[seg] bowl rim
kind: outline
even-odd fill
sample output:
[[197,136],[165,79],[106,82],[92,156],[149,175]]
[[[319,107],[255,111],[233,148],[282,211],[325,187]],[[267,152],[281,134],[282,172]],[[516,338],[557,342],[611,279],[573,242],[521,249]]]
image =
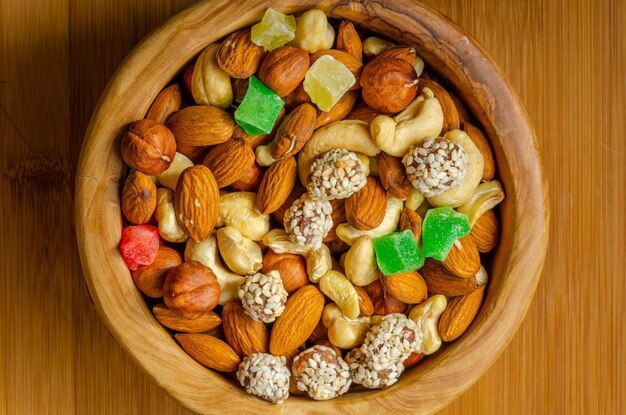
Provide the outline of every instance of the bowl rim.
[[[471,386],[495,361],[513,337],[525,315],[540,277],[547,249],[549,216],[547,184],[538,142],[528,117],[517,96],[493,61],[469,35],[442,15],[422,4],[411,0],[397,0],[390,4],[374,1],[320,1],[288,0],[281,2],[238,1],[214,0],[196,3],[171,18],[141,41],[124,60],[109,82],[99,101],[89,124],[82,147],[76,179],[75,216],[79,253],[87,284],[94,306],[117,341],[150,377],[185,406],[197,412],[209,412],[242,413],[244,406],[261,407],[265,410],[315,412],[331,410],[348,413],[363,409],[435,411],[443,407]],[[507,197],[502,206],[502,240],[495,254],[493,273],[502,278],[491,281],[481,311],[465,335],[402,377],[396,386],[383,390],[350,393],[335,400],[319,402],[293,397],[278,407],[248,395],[232,381],[203,367],[182,351],[171,335],[153,318],[117,251],[122,222],[119,206],[120,183],[123,177],[124,167],[119,151],[119,136],[128,123],[143,117],[151,102],[165,85],[208,44],[238,29],[260,20],[265,9],[272,6],[285,13],[296,13],[312,8],[320,8],[333,18],[344,17],[364,28],[417,47],[421,57],[451,83],[478,119],[489,136]],[[175,62],[166,57],[176,53],[182,58]],[[232,19],[232,7],[236,7],[238,18]],[[203,390],[212,391],[210,395],[196,393]]]

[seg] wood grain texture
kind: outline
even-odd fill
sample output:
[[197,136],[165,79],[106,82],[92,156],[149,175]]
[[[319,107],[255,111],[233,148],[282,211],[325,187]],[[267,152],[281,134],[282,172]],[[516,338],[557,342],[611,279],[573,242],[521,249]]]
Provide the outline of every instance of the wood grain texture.
[[[478,383],[442,412],[449,413],[625,413],[623,386],[626,379],[624,305],[626,264],[625,181],[626,42],[626,8],[623,2],[553,1],[429,0],[424,2],[445,14],[472,34],[496,61],[522,99],[541,139],[551,192],[551,243],[544,273],[524,323],[505,352]],[[72,216],[73,177],[86,125],[105,84],[121,60],[146,33],[191,2],[182,0],[136,1],[15,1],[1,0],[0,7],[0,127],[2,212],[0,326],[1,369],[0,378],[0,414],[60,413],[93,414],[128,413],[189,414],[155,385],[114,341],[91,306],[86,293],[75,244]]]

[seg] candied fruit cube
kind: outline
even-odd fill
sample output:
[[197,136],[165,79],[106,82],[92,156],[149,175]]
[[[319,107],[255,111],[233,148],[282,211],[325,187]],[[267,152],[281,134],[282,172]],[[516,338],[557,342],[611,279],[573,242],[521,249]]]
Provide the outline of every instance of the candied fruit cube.
[[272,130],[282,108],[284,104],[283,100],[254,76],[249,78],[249,86],[244,98],[234,114],[235,120],[244,130],[248,134],[254,136],[270,133]]
[[426,214],[423,222],[422,231],[422,249],[425,257],[431,257],[442,262],[446,258],[450,250],[457,239],[465,236],[470,233],[470,224],[467,215],[455,211],[450,207],[440,207],[429,210]]
[[296,20],[294,16],[283,14],[272,9],[268,8],[264,15],[263,19],[257,24],[252,27],[251,34],[252,42],[270,51],[286,44],[295,38],[296,24]]
[[372,241],[378,265],[381,271],[385,275],[390,275],[412,271],[421,267],[424,265],[424,257],[420,251],[414,235],[409,229],[404,231],[392,233],[381,237],[375,238]]
[[155,261],[157,254],[160,240],[158,227],[149,225],[137,225],[135,226],[128,226],[123,229],[119,248],[122,256],[128,268],[133,271],[137,270],[142,265],[150,265]]
[[355,84],[356,80],[354,76],[345,65],[329,55],[324,55],[315,61],[306,74],[303,86],[313,102],[317,105],[319,109],[326,112],[330,111],[346,92]]

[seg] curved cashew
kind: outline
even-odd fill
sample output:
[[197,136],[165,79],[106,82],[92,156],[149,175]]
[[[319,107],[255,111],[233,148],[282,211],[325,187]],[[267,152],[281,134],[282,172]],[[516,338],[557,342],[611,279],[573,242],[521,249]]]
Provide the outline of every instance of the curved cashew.
[[155,214],[158,223],[159,233],[164,240],[175,243],[184,242],[189,238],[178,222],[173,204],[174,193],[175,192],[167,188],[159,188],[157,191],[157,204]]
[[261,269],[263,264],[263,257],[261,249],[257,243],[245,237],[235,228],[231,226],[226,226],[217,230],[217,240],[220,253],[225,263],[230,269],[238,274],[247,275],[252,275]]
[[384,51],[396,46],[396,44],[381,38],[371,36],[363,40],[363,50],[364,54],[368,57],[372,57],[378,55]]
[[238,293],[239,287],[245,279],[241,276],[230,271],[223,266],[219,260],[217,243],[215,235],[211,235],[209,238],[201,242],[196,242],[191,239],[188,240],[184,253],[185,261],[198,261],[211,269],[215,275],[221,288],[220,298],[218,303],[222,305],[231,300],[235,299],[239,300]]
[[482,178],[484,166],[484,159],[480,151],[469,136],[463,131],[456,129],[448,132],[443,137],[460,145],[466,152],[468,156],[468,166],[469,170],[461,184],[440,194],[426,199],[433,207],[446,206],[456,207],[464,204],[469,201],[479,185]]
[[307,185],[312,163],[317,157],[326,152],[333,149],[342,148],[357,153],[362,153],[368,156],[373,156],[379,153],[380,150],[372,138],[370,132],[369,125],[363,121],[355,120],[342,120],[327,125],[316,130],[314,134],[299,153],[298,162],[298,172],[301,183]]
[[277,160],[272,157],[270,153],[270,145],[260,145],[256,147],[255,152],[256,160],[259,165],[265,167],[271,166]]
[[178,179],[183,170],[194,165],[194,164],[188,157],[183,154],[176,152],[172,162],[168,168],[163,172],[155,176],[158,184],[160,184],[174,191],[176,190]]
[[433,353],[439,349],[442,343],[437,327],[439,318],[447,306],[447,300],[444,295],[435,295],[413,308],[409,314],[409,318],[415,321],[422,332],[422,348],[421,353],[428,355]]
[[471,227],[475,223],[482,214],[491,209],[504,200],[505,196],[502,186],[498,181],[494,180],[493,181],[482,183],[478,186],[469,200],[457,208],[457,211],[463,213],[467,214]]
[[200,105],[210,105],[225,109],[231,105],[233,98],[233,92],[230,77],[217,65],[216,54],[220,46],[217,42],[206,47],[199,56],[194,67],[191,85],[193,100]]
[[373,238],[379,237],[395,231],[397,228],[404,202],[398,198],[392,197],[388,197],[387,202],[387,206],[385,216],[379,226],[371,230],[364,231],[356,229],[347,223],[339,224],[336,230],[337,236],[345,242],[350,245],[354,243],[356,239],[363,235],[367,235]]
[[365,286],[375,281],[381,277],[381,273],[378,269],[372,244],[371,237],[367,235],[363,235],[356,239],[345,255],[344,260],[344,266],[346,277],[354,284],[358,286]]
[[310,249],[305,246],[297,244],[291,241],[290,237],[284,229],[274,229],[265,234],[262,239],[263,244],[271,249],[278,254],[284,254],[286,253],[307,256]]
[[363,342],[372,325],[380,323],[381,316],[362,317],[357,319],[349,319],[343,315],[339,307],[335,303],[331,303],[325,306],[322,317],[322,322],[328,329],[328,338],[333,345],[343,349],[351,349],[360,346]]
[[358,293],[350,281],[341,273],[336,271],[331,270],[326,272],[319,282],[319,289],[338,306],[346,317],[352,319],[356,319],[360,313]]
[[312,54],[320,50],[331,49],[334,42],[335,32],[331,25],[329,24],[325,13],[318,9],[313,9],[306,12],[300,17],[296,19],[297,24],[295,34],[295,38],[289,43]]
[[393,118],[383,115],[376,117],[372,122],[370,127],[372,136],[380,149],[391,155],[398,157],[404,156],[411,146],[421,143],[428,137],[437,137],[443,128],[443,111],[440,103],[429,88],[424,88],[422,93],[403,111]]
[[310,281],[317,284],[323,276],[330,270],[331,270],[333,265],[330,251],[326,244],[322,244],[318,249],[309,251],[306,256],[307,273]]
[[229,225],[234,227],[241,232],[242,235],[254,241],[260,241],[270,228],[270,220],[269,215],[261,213],[256,206],[256,194],[251,192],[232,192],[234,193],[222,194],[220,198],[219,210],[216,228]]

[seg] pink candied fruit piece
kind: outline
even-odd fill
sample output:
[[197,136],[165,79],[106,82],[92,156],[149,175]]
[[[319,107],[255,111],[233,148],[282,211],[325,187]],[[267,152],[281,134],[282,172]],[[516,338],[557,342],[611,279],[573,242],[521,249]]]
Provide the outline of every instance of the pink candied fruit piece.
[[128,226],[123,229],[119,248],[122,256],[128,268],[133,271],[137,270],[139,266],[152,264],[156,258],[160,242],[159,232],[157,227],[149,225],[137,225],[135,226]]

